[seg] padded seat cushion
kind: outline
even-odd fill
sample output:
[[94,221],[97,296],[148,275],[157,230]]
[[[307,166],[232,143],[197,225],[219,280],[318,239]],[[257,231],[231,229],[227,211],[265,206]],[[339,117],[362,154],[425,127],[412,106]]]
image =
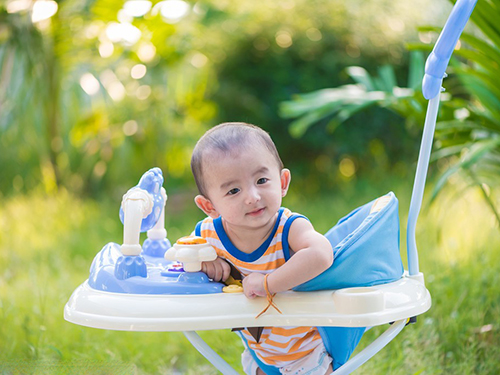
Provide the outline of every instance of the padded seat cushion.
[[390,192],[384,196],[359,207],[344,217],[333,227],[325,235],[332,245],[334,254],[334,261],[331,267],[315,278],[294,288],[297,291],[306,291],[340,289],[349,287],[370,286],[396,281],[402,277],[404,271],[399,250],[399,230],[398,201],[394,193]]

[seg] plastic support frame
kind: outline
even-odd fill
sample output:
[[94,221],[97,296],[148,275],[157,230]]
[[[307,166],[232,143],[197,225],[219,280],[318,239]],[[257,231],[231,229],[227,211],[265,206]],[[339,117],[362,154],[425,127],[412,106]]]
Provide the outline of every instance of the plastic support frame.
[[[395,322],[383,333],[375,340],[354,357],[353,357],[341,367],[334,371],[334,375],[346,375],[351,373],[365,363],[382,349],[400,333],[406,325],[407,319],[403,319]],[[210,362],[224,375],[238,375],[238,373],[213,350],[205,342],[195,331],[184,331],[183,333],[192,345]]]

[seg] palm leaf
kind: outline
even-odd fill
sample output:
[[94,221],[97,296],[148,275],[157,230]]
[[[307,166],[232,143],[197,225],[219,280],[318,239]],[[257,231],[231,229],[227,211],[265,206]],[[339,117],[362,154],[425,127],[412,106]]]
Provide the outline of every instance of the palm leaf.
[[424,74],[424,67],[425,63],[422,51],[412,51],[410,54],[409,70],[408,79],[408,83],[407,85],[409,88],[416,89],[420,87]]
[[387,97],[386,93],[378,91],[373,91],[367,92],[362,85],[346,85],[335,89],[321,90],[306,94],[297,95],[294,100],[281,103],[280,108],[280,113],[283,118],[299,118],[290,124],[290,133],[295,137],[299,137],[303,135],[311,125],[329,116],[334,115],[342,110],[342,112],[335,121],[343,122],[353,114],[378,102],[384,101]]
[[373,80],[370,75],[364,68],[357,66],[352,66],[347,68],[346,67],[346,71],[349,76],[357,83],[363,85],[367,92],[368,91],[373,91],[375,90],[375,86]]
[[474,121],[450,120],[446,121],[441,121],[436,124],[436,133],[443,134],[453,133],[476,130],[484,130],[481,124]]
[[477,72],[470,72],[470,74],[465,74],[460,76],[460,80],[473,96],[474,96],[481,102],[483,106],[487,108],[491,115],[496,117],[497,121],[500,120],[500,90],[492,85],[491,83],[485,82]]
[[324,118],[327,117],[338,110],[340,106],[336,103],[332,103],[331,106],[325,106],[319,109],[314,110],[307,113],[291,123],[290,126],[290,134],[294,137],[298,138],[302,136],[306,132],[309,127]]
[[326,128],[332,133],[337,127],[357,113],[362,111],[377,104],[379,102],[376,100],[372,100],[370,101],[366,101],[360,104],[356,105],[349,105],[343,106],[341,110],[339,110],[335,116],[331,119]]
[[456,156],[460,154],[464,148],[470,147],[473,143],[460,143],[462,144],[446,147],[440,148],[440,149],[433,152],[430,160],[433,162],[444,158],[448,158],[452,156]]
[[[315,91],[310,93],[295,95],[291,101],[285,101],[280,104],[280,115],[285,118],[293,118],[308,113],[309,111],[320,110],[325,106],[329,106],[333,103],[346,103],[360,102],[365,99],[366,91],[361,85],[345,85],[332,89],[326,89]],[[374,92],[369,94],[370,99],[383,99],[385,94]]]
[[[461,35],[461,40],[466,43],[470,45],[474,49],[476,53],[484,55],[485,57],[489,57],[492,61],[496,61],[496,62],[500,61],[500,50],[498,49],[498,45],[494,45],[486,40],[481,39],[471,34],[465,33]],[[464,49],[460,49],[455,51],[456,54],[459,54],[464,51],[471,51]]]
[[432,194],[431,201],[434,200],[445,184],[451,175],[461,170],[469,169],[476,164],[490,152],[494,149],[500,145],[500,137],[496,137],[496,138],[484,141],[477,142],[472,145],[468,152],[465,152],[462,158],[445,172],[439,179],[434,188]]
[[498,72],[499,67],[498,62],[494,60],[490,57],[478,52],[471,50],[460,50],[455,54],[475,63],[483,70],[490,74]]
[[395,73],[393,67],[389,65],[385,65],[378,68],[378,77],[376,77],[377,87],[380,91],[392,92],[394,87],[397,87],[397,82]]
[[470,18],[492,42],[496,45],[500,45],[500,30],[498,26],[498,21],[500,14],[497,7],[495,7],[493,2],[483,1],[479,1],[476,5],[475,9]]
[[472,180],[474,184],[474,185],[479,187],[483,195],[484,200],[486,201],[497,221],[497,223],[500,227],[500,215],[489,195],[482,183],[479,180],[476,175],[472,170],[468,170],[468,173]]

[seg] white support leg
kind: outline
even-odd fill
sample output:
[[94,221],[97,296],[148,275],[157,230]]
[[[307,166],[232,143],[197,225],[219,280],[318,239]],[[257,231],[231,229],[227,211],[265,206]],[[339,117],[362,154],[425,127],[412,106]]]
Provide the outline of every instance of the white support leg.
[[397,321],[374,341],[354,357],[352,358],[342,366],[332,373],[335,375],[345,375],[349,374],[358,368],[366,362],[376,354],[391,341],[402,331],[406,324],[407,319]]
[[224,375],[240,375],[212,349],[207,345],[195,331],[184,331],[183,333],[192,345],[211,363]]

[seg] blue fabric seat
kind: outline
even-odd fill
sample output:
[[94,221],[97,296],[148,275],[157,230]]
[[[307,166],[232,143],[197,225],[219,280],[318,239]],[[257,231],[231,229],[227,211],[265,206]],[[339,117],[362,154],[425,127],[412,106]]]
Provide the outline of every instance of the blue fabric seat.
[[332,245],[334,254],[334,262],[330,268],[315,278],[293,289],[297,291],[305,291],[339,289],[350,287],[369,286],[391,282],[400,279],[404,271],[399,250],[399,228],[398,201],[393,192],[386,194],[390,199],[386,205],[379,211],[370,214],[370,210],[375,200],[368,203],[354,210],[343,218],[333,227],[325,235]]

